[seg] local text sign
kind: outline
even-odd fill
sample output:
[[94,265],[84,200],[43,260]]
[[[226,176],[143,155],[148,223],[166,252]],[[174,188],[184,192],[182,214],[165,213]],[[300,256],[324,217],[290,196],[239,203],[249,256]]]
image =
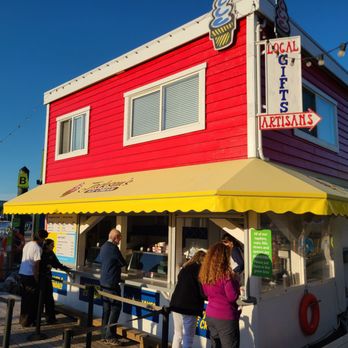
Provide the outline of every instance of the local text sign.
[[270,40],[265,44],[266,66],[266,94],[267,114],[273,114],[302,111],[302,92],[301,45],[300,36],[295,37],[280,38]]
[[259,129],[262,130],[292,129],[295,128],[308,128],[311,130],[321,121],[321,117],[310,109],[306,112],[284,113],[268,115],[270,114],[262,114],[258,115],[259,123]]
[[272,276],[272,234],[271,230],[259,230],[251,229],[251,248],[252,270],[252,275],[260,277],[267,277],[268,278]]

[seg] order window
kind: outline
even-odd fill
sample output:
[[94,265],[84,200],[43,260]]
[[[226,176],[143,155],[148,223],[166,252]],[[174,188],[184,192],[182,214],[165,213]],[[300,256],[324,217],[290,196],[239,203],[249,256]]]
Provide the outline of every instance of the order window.
[[116,226],[116,216],[112,215],[106,215],[108,216],[101,217],[99,221],[94,225],[86,232],[85,239],[84,261],[83,265],[90,267],[99,267],[100,261],[98,257],[102,246],[108,239],[109,232]]
[[126,253],[125,257],[128,265],[127,272],[129,279],[146,279],[167,282],[168,276],[168,216],[164,215],[140,215],[134,216],[130,215],[127,219],[127,228]]
[[334,277],[334,268],[333,239],[330,226],[330,217],[324,216],[319,216],[308,213],[302,215],[298,215],[290,213],[282,214],[277,214],[269,212],[261,215],[261,228],[266,229],[271,231],[271,256],[272,272],[271,277],[262,277],[262,292],[269,292],[283,289],[289,287],[311,282],[320,281]]
[[87,154],[88,150],[88,139],[89,117],[89,112],[91,108],[87,107],[59,117],[57,119],[56,150],[56,159],[62,159],[82,155]]
[[296,129],[294,134],[317,144],[338,152],[337,118],[337,109],[336,102],[313,85],[307,83],[302,87],[303,99],[303,110],[306,111],[310,108],[317,113],[322,119],[315,128],[311,131],[308,129]]
[[200,65],[124,94],[125,100],[125,117],[124,144],[128,145],[185,133],[203,129],[205,128],[205,72],[206,64]]

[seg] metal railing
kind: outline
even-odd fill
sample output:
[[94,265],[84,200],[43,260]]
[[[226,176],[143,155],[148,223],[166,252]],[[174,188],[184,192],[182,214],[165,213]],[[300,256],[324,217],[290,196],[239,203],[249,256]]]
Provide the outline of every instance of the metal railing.
[[14,303],[15,305],[15,298],[11,297],[6,298],[2,297],[0,297],[0,302],[8,304],[7,305],[6,314],[5,318],[5,322],[3,338],[2,347],[4,348],[8,348],[10,345],[10,339],[12,322]]
[[161,314],[163,316],[162,321],[162,329],[161,348],[168,348],[169,317],[170,311],[168,307],[161,307],[154,304],[150,304],[120,296],[112,294],[102,290],[96,290],[94,284],[80,284],[64,281],[58,278],[53,278],[53,280],[73,286],[75,286],[87,291],[88,310],[87,315],[86,327],[82,328],[65,329],[63,335],[63,348],[70,348],[73,336],[77,335],[86,334],[86,348],[91,348],[92,337],[93,331],[100,331],[106,328],[115,327],[121,325],[118,323],[95,327],[93,327],[94,298],[94,294],[98,294],[101,296],[142,308],[143,308],[154,313],[143,315],[129,321],[138,320],[151,315]]
[[[162,329],[161,348],[168,348],[169,315],[170,311],[168,307],[161,307],[154,304],[150,304],[120,296],[114,295],[102,290],[96,290],[95,285],[91,284],[81,284],[65,281],[58,278],[52,277],[52,280],[60,282],[83,290],[87,290],[87,297],[88,305],[87,318],[85,327],[65,329],[63,333],[63,348],[70,348],[72,339],[75,335],[86,334],[86,348],[91,348],[93,331],[100,331],[106,328],[115,327],[121,325],[118,323],[95,327],[93,327],[94,297],[96,293],[102,296],[148,310],[153,313],[146,314],[130,320],[129,321],[137,320],[158,314],[162,314]],[[11,328],[15,298],[11,297],[5,298],[0,296],[0,301],[7,304],[2,348],[8,348],[10,344]],[[43,310],[43,295],[45,290],[44,286],[40,286],[35,332],[28,336],[28,340],[42,340],[47,338],[46,334],[41,333],[41,318]]]

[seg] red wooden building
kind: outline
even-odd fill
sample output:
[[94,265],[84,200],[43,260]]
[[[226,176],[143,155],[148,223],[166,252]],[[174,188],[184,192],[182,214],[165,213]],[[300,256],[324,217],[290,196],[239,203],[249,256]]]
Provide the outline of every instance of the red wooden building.
[[[5,213],[47,214],[47,228],[57,243],[57,253],[61,261],[76,267],[80,282],[98,282],[99,270],[96,256],[111,227],[117,225],[124,235],[121,249],[129,261],[123,288],[125,296],[136,296],[165,306],[176,281],[176,277],[184,258],[200,247],[207,248],[228,232],[243,244],[246,267],[242,301],[241,334],[243,347],[298,347],[315,342],[336,326],[337,317],[346,310],[348,282],[347,254],[348,238],[344,233],[347,228],[348,203],[348,74],[333,58],[325,56],[325,66],[316,65],[317,57],[325,52],[305,33],[290,20],[291,36],[301,36],[302,58],[293,62],[302,68],[302,111],[312,108],[323,118],[312,132],[302,129],[263,131],[258,130],[257,114],[267,113],[267,80],[263,50],[273,36],[274,6],[267,1],[244,0],[233,3],[238,13],[233,41],[229,47],[217,51],[209,35],[210,13],[51,90],[45,93],[44,101],[47,106],[47,119],[43,185],[5,204]],[[306,291],[313,293],[320,301],[321,318],[315,331],[309,335],[300,327],[298,315],[300,302]],[[260,233],[266,244],[264,252],[272,264],[270,269],[257,269],[255,258],[257,247],[256,233]],[[84,308],[84,297],[68,289],[69,296],[58,294],[58,301]],[[145,319],[136,325],[144,330],[160,333],[161,325]],[[203,317],[195,339],[195,346],[204,345],[206,333]],[[142,270],[134,255],[153,266]],[[130,308],[123,311],[122,320],[134,314]]]

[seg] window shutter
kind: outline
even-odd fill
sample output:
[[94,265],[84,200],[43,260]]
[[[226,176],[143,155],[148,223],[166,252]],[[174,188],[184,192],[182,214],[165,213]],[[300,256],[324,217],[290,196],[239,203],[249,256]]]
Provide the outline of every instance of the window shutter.
[[163,129],[168,129],[198,122],[199,114],[199,76],[197,75],[188,78],[174,83],[164,87],[163,119]]
[[156,92],[148,94],[144,96],[137,98],[133,100],[132,111],[132,125],[131,136],[136,136],[150,133],[155,132],[159,130],[159,124],[160,96],[160,92],[156,90]]

